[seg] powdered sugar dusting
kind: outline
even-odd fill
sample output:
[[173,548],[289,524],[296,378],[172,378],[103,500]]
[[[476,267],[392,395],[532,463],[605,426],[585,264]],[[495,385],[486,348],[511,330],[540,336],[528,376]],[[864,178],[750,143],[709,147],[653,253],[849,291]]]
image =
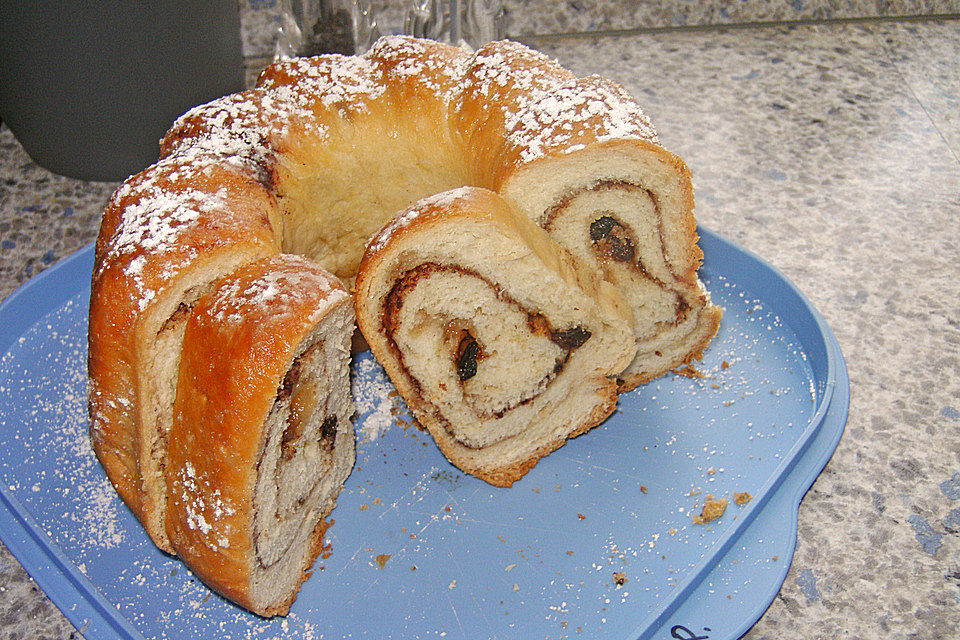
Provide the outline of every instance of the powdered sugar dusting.
[[382,366],[371,357],[357,359],[352,386],[352,390],[360,422],[358,426],[358,438],[362,441],[371,442],[378,439],[393,423],[393,399],[397,394],[393,385]]
[[449,105],[459,86],[467,64],[472,58],[465,51],[441,46],[436,43],[407,36],[398,35],[381,38],[367,54],[372,60],[386,62],[390,70],[385,74],[384,83],[391,83],[395,78],[401,82],[415,81],[439,97],[444,104]]
[[[146,285],[157,280],[152,258],[180,244],[185,234],[210,216],[227,227],[232,224],[225,190],[204,190],[195,175],[210,176],[211,166],[239,167],[248,175],[271,171],[284,139],[302,133],[323,143],[331,135],[322,123],[328,111],[350,116],[386,95],[389,77],[417,81],[451,107],[464,95],[480,99],[483,110],[502,115],[518,157],[527,162],[548,153],[569,151],[594,141],[627,137],[657,139],[637,104],[613,84],[591,79],[570,83],[571,75],[545,56],[515,43],[494,43],[472,56],[430,54],[431,44],[400,37],[386,39],[368,56],[291,61],[255,90],[198,107],[179,120],[169,141],[169,155],[143,178],[123,185],[113,200],[129,205],[102,264],[125,257],[124,270],[141,291],[140,304],[143,310],[157,294]],[[27,443],[29,458],[35,458],[52,446],[63,446],[58,470],[39,470],[28,484],[6,468],[8,488],[26,501],[34,494],[50,497],[49,479],[56,479],[54,510],[40,521],[123,615],[156,637],[177,637],[186,629],[196,636],[313,638],[336,633],[294,614],[282,621],[261,620],[215,598],[180,563],[158,552],[110,487],[86,439],[83,394],[68,391],[84,380],[83,312],[73,318],[75,354],[69,366],[82,373],[65,387],[41,387],[49,402],[37,404],[39,430],[62,419],[64,427]],[[369,450],[377,452],[376,466],[395,470],[402,457],[380,446],[417,440],[417,446],[402,450],[412,461],[445,464],[433,446],[418,440],[417,430],[387,432],[401,403],[384,371],[371,357],[356,359],[353,393],[360,412],[359,433],[368,442],[384,439]],[[451,539],[460,542],[460,527],[469,530],[469,519],[455,514],[427,515],[421,526],[422,506],[417,512],[395,509],[383,522],[388,535],[370,528],[371,536],[398,560],[404,553],[419,565],[418,578]],[[326,306],[349,295],[328,281],[312,282],[298,269],[271,271],[252,283],[235,281],[215,312],[220,321],[249,320],[253,309],[283,310],[301,304],[300,293],[309,286],[327,290]],[[180,470],[179,480],[193,496],[186,526],[206,534],[208,544],[226,548],[230,541],[216,535],[217,523],[235,509],[190,466]],[[376,251],[429,208],[453,207],[465,191],[460,189],[427,198],[393,220],[371,242],[368,250]],[[418,495],[419,506],[428,504],[421,496],[447,498],[461,486],[461,476],[432,465]],[[356,580],[366,588],[377,580],[364,572],[362,554],[344,546],[338,549],[338,581]],[[425,539],[397,549],[397,523],[402,521]],[[536,550],[536,531],[520,521],[504,522],[510,535],[532,535],[529,550]],[[605,472],[588,470],[583,479],[585,490],[596,479]],[[380,475],[362,476],[365,487],[379,487]],[[82,523],[83,536],[67,533],[70,523]],[[340,506],[348,503],[358,490],[347,488]],[[477,509],[495,498],[478,494]],[[123,564],[115,559],[122,553],[137,560]],[[156,592],[162,592],[160,606],[148,600]],[[433,490],[438,482],[450,483],[441,493]],[[402,598],[416,591],[390,590]],[[429,467],[419,465],[404,469],[413,473]],[[323,598],[300,601],[309,608]],[[372,453],[363,473],[375,467]],[[625,516],[625,530],[636,523]],[[465,491],[456,498],[470,504]],[[567,613],[566,601],[555,609]],[[75,415],[63,421],[61,411]]]
[[386,85],[377,81],[376,65],[366,56],[345,56],[336,53],[309,58],[297,58],[275,64],[264,73],[258,82],[258,88],[282,90],[283,86],[292,89],[304,100],[314,100],[327,107],[335,107],[343,111],[367,110],[367,101],[379,98],[386,90]]
[[509,115],[507,119],[508,141],[518,149],[521,161],[528,162],[536,159],[551,151],[571,151],[583,148],[585,143],[627,138],[642,139],[658,144],[657,135],[649,119],[634,98],[617,84],[598,76],[591,76],[561,85],[531,102],[527,108]]
[[[139,199],[125,207],[125,213],[119,229],[112,242],[112,252],[118,256],[136,250],[142,250],[148,253],[161,250],[175,243],[182,232],[198,220],[203,211],[210,212],[224,204],[223,191],[211,194],[191,188],[175,193],[156,186],[143,190]],[[131,264],[131,270],[138,270],[143,268]]]
[[[573,75],[546,55],[513,41],[501,41],[487,45],[476,52],[470,66],[470,80],[475,83],[479,94],[483,97],[489,99],[507,92],[514,94],[521,94],[533,98]],[[508,105],[502,105],[504,110],[508,110]]]
[[[230,544],[226,528],[222,523],[223,518],[233,515],[236,511],[233,503],[222,495],[220,490],[211,484],[209,478],[200,476],[189,460],[177,473],[178,485],[183,488],[181,497],[186,513],[186,524],[190,529],[199,531],[203,535],[197,537],[210,548],[229,548]],[[216,527],[216,535],[210,535]]]
[[[223,192],[210,193],[195,185],[194,174],[209,174],[212,164],[240,164],[242,174],[271,173],[278,146],[294,131],[323,142],[330,136],[320,112],[329,108],[346,115],[368,109],[372,101],[382,98],[393,82],[416,80],[450,106],[468,95],[481,100],[482,107],[501,111],[509,143],[525,163],[552,151],[570,152],[590,142],[629,137],[656,141],[656,134],[637,103],[616,84],[594,76],[580,81],[549,57],[514,41],[493,42],[471,55],[454,48],[404,36],[382,38],[368,54],[361,56],[328,55],[293,59],[273,65],[264,72],[256,89],[224,97],[192,109],[176,121],[164,143],[166,158],[120,188],[112,200],[124,209],[119,229],[107,244],[111,250],[101,264],[134,252],[124,269],[137,290],[140,309],[145,310],[159,293],[148,285],[152,255],[176,246],[185,232],[205,218],[204,214],[227,215]],[[374,252],[419,214],[412,210],[404,213],[369,243]]]
[[[188,144],[192,147],[202,147],[226,156],[248,156],[256,160],[264,159],[272,152],[266,141],[265,133],[267,125],[264,111],[270,111],[271,101],[265,101],[263,93],[255,90],[225,96],[206,104],[195,107],[180,117],[172,126],[163,143],[163,151],[168,153]],[[278,126],[284,125],[281,120],[270,123]]]
[[202,171],[210,166],[210,157],[195,157],[193,162],[169,159],[160,162],[145,173],[119,187],[111,201],[110,208],[122,207],[121,219],[108,244],[109,248],[100,263],[100,274],[109,264],[126,261],[123,270],[137,289],[139,309],[144,311],[158,292],[148,284],[147,268],[158,254],[177,251],[180,255],[180,262],[191,259],[190,249],[180,245],[182,235],[196,228],[203,218],[226,209],[226,191],[222,188],[213,192],[200,189],[193,185],[191,178],[194,171]]
[[[255,264],[228,277],[221,283],[209,310],[210,316],[220,323],[237,323],[246,321],[253,313],[269,308],[270,315],[274,317],[300,316],[306,309],[310,309],[309,323],[318,322],[329,309],[349,295],[338,279],[300,256],[283,254]],[[248,270],[265,270],[259,275],[251,280]]]
[[[1,467],[4,488],[16,495],[29,507],[45,505],[55,520],[62,523],[62,531],[47,531],[61,545],[75,549],[81,554],[114,549],[125,542],[125,530],[120,513],[124,508],[93,452],[88,434],[85,320],[86,305],[81,295],[69,300],[48,318],[35,324],[0,360],[0,395],[8,403],[0,407],[0,423],[10,430],[18,423],[19,431],[13,437],[22,448],[16,459],[16,468]],[[55,375],[37,377],[34,370],[54,370]],[[18,407],[19,415],[13,416],[11,407]],[[21,380],[16,387],[5,381]]]

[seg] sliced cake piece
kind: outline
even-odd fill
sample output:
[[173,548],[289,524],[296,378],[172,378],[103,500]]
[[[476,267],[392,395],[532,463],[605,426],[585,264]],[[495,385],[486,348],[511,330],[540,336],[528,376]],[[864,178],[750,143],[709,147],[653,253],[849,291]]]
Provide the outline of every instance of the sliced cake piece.
[[620,292],[631,310],[638,353],[621,376],[621,390],[627,390],[698,358],[718,330],[722,312],[712,301],[696,275],[703,256],[697,242],[691,174],[682,159],[661,147],[653,127],[634,98],[615,82],[596,76],[572,80],[549,91],[517,111],[509,121],[508,143],[503,155],[504,172],[498,181],[498,191],[550,234],[585,267],[596,270]]
[[198,301],[186,326],[173,425],[169,438],[167,534],[174,550],[199,578],[227,598],[263,616],[286,614],[323,544],[325,521],[355,461],[349,374],[350,341],[355,321],[350,296],[336,278],[302,258],[281,254],[240,268]]
[[427,428],[451,463],[493,485],[508,486],[528,472],[541,457],[561,446],[566,439],[592,429],[612,412],[617,402],[617,377],[635,355],[628,315],[620,307],[612,286],[577,268],[568,254],[549,239],[546,233],[491,191],[467,186],[427,198],[399,215],[371,240],[360,266],[356,286],[357,317],[362,333],[419,422]]

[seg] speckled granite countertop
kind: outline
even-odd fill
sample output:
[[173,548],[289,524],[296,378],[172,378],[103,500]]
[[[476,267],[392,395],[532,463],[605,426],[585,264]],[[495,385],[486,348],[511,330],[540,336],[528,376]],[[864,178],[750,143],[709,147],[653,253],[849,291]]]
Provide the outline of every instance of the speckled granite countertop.
[[[651,2],[632,0],[501,0],[505,16],[505,29],[508,36],[521,38],[536,35],[639,29],[658,29],[695,26],[817,21],[925,16],[946,16],[960,13],[960,0],[804,0],[658,0]],[[281,0],[239,0],[245,55],[252,57],[272,55],[282,8]],[[425,4],[425,0],[364,0],[382,34],[402,32],[408,6]]]
[[[899,23],[893,22],[684,31],[599,38],[569,37],[533,41],[579,74],[602,73],[621,82],[642,99],[666,147],[682,155],[693,169],[699,222],[758,253],[786,273],[824,314],[842,345],[851,378],[852,408],[840,447],[800,506],[798,547],[782,591],[747,638],[960,638],[960,229],[960,21]],[[32,276],[95,239],[101,208],[115,185],[81,182],[52,175],[31,162],[6,128],[0,128],[0,299]],[[81,636],[36,587],[7,549],[0,547],[0,638],[73,638]]]

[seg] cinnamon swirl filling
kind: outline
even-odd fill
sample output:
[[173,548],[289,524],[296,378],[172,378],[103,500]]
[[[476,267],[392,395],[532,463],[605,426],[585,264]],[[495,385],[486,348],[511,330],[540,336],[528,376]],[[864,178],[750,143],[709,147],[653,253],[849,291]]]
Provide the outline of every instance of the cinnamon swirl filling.
[[322,402],[323,395],[318,387],[325,371],[324,342],[315,342],[296,357],[279,385],[276,398],[267,419],[268,430],[265,444],[258,460],[254,536],[257,559],[261,567],[268,568],[282,559],[299,536],[298,530],[313,521],[305,516],[307,511],[317,507],[322,479],[332,467],[338,418]]
[[589,341],[592,332],[580,326],[555,327],[540,313],[511,296],[503,287],[472,271],[459,266],[427,262],[412,268],[397,277],[383,304],[383,325],[387,342],[421,399],[429,405],[449,435],[469,449],[480,449],[514,437],[524,431],[533,403],[563,371],[572,353]]
[[[546,211],[540,222],[553,238],[568,249],[578,260],[595,268],[622,291],[626,299],[643,301],[633,307],[634,329],[639,342],[654,340],[686,323],[692,301],[686,299],[685,286],[679,282],[668,259],[663,234],[664,221],[659,202],[654,193],[637,184],[614,180],[604,180],[590,187],[576,191],[562,198]],[[685,327],[691,331],[696,327]]]

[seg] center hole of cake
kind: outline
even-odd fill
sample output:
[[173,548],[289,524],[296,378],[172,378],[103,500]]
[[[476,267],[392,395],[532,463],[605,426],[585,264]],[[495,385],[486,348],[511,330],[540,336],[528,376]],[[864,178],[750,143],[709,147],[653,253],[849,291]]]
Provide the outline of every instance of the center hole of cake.
[[630,230],[618,221],[614,216],[605,214],[613,212],[600,212],[605,213],[590,224],[589,235],[594,247],[597,252],[618,262],[632,263],[636,261],[636,247]]

